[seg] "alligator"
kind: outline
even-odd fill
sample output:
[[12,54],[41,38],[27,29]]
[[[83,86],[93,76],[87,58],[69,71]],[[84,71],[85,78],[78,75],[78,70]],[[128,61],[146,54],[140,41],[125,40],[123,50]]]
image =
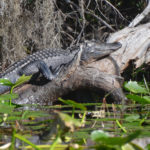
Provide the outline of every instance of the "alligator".
[[[28,76],[29,75],[41,74],[43,77],[49,81],[51,81],[57,77],[61,71],[63,67],[68,65],[73,62],[77,61],[78,58],[81,65],[92,61],[97,61],[95,60],[101,59],[120,48],[121,46],[122,45],[118,42],[112,43],[102,43],[95,41],[86,41],[83,43],[79,44],[79,45],[68,48],[66,50],[58,48],[59,49],[55,48],[46,49],[39,51],[36,52],[19,61],[18,61],[10,66],[10,67],[0,74],[0,78],[2,78],[9,79],[13,84],[17,81],[19,77],[23,75],[23,74]],[[1,94],[9,90],[11,88],[8,86],[0,85],[0,94]]]

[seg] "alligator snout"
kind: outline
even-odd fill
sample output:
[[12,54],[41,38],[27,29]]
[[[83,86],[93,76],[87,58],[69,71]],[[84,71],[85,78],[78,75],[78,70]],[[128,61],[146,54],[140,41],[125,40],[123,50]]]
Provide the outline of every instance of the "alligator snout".
[[113,43],[105,43],[108,44],[108,49],[115,50],[116,50],[122,47],[122,44],[120,42],[117,42]]
[[111,50],[111,51],[114,50],[114,51],[122,47],[122,44],[119,42],[115,42],[113,43],[104,43],[96,44],[95,47],[97,50],[101,51],[104,50],[102,51]]
[[122,47],[121,43],[117,42],[111,43],[102,43],[90,41],[91,42],[86,42],[86,45],[84,47],[84,51],[82,53],[81,60],[83,64],[84,64],[83,62],[88,63],[86,62],[90,62],[101,59],[102,58],[107,56],[113,52],[117,50]]

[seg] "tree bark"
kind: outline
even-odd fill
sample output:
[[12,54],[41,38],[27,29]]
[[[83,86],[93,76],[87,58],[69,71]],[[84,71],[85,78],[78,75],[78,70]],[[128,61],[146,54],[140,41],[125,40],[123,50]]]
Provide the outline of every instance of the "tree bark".
[[50,105],[61,96],[62,96],[72,91],[76,90],[80,88],[88,87],[89,89],[104,90],[108,92],[113,93],[113,95],[117,102],[121,102],[122,99],[124,99],[124,95],[122,92],[120,84],[123,80],[120,76],[108,74],[100,71],[100,70],[94,67],[83,66],[79,66],[70,76],[70,74],[66,74],[55,80],[46,84],[41,86],[33,85],[26,85],[21,88],[20,88],[15,92],[19,93],[19,99],[18,99],[13,102],[20,104],[24,103],[25,105],[26,103],[35,104]]

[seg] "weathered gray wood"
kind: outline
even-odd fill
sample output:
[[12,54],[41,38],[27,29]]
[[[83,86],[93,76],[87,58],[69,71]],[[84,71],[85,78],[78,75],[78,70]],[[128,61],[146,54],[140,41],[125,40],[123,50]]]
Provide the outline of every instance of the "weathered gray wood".
[[121,82],[122,84],[123,78],[119,77],[120,76],[108,74],[100,71],[98,68],[85,66],[81,66],[76,69],[73,73],[69,75],[67,74],[61,77],[62,80],[58,79],[54,80],[55,81],[50,82],[43,86],[40,86],[26,85],[16,91],[20,95],[19,99],[14,101],[15,103],[22,104],[27,104],[25,103],[32,104],[45,104],[45,105],[49,104],[49,105],[59,97],[70,92],[82,87],[86,87],[99,90],[103,89],[104,90],[108,92],[112,92],[115,100],[116,99],[119,103],[123,98],[124,100],[124,95],[120,87]]
[[133,28],[128,27],[113,34],[109,37],[108,42],[113,42],[118,41],[122,43],[122,47],[118,50],[111,54],[111,56],[84,66],[79,66],[69,75],[66,74],[61,77],[62,80],[58,79],[43,86],[32,86],[30,85],[28,89],[24,89],[25,87],[19,89],[18,93],[20,94],[20,98],[14,102],[21,103],[31,103],[44,104],[49,104],[54,101],[59,97],[70,92],[82,87],[90,88],[99,90],[103,89],[104,91],[111,92],[114,97],[118,102],[125,98],[121,88],[122,86],[123,78],[121,78],[120,73],[124,71],[129,64],[131,60],[135,62],[136,67],[140,66],[144,63],[150,63],[150,54],[149,50],[150,40],[150,23],[143,25]]
[[[146,23],[148,24],[141,25],[137,27],[133,28],[130,28],[128,27],[113,34],[109,37],[108,42],[119,41],[122,45],[122,47],[111,55],[116,61],[122,73],[124,70],[124,69],[128,67],[130,61],[133,60],[137,69],[139,67],[144,63],[148,64],[150,61],[150,55],[149,51],[150,41],[150,23]],[[109,63],[108,65],[104,67],[109,67]]]
[[148,4],[141,14],[138,14],[132,21],[129,25],[129,27],[134,27],[140,23],[144,18],[150,15],[150,1],[147,1]]

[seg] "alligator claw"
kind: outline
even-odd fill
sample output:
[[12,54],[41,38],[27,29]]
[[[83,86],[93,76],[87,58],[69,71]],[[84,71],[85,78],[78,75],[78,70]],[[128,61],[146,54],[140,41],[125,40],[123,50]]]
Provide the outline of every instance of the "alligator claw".
[[56,78],[60,73],[64,67],[63,65],[59,66],[58,66],[54,69],[53,70],[51,66],[50,65],[50,70],[53,74],[54,78]]
[[52,73],[47,65],[44,61],[40,60],[35,60],[37,61],[31,62],[30,63],[26,65],[18,71],[19,76],[20,75],[24,75],[22,74],[29,76],[27,75],[32,75],[38,73],[38,72],[42,73],[42,74],[46,79],[51,80],[54,78]]

